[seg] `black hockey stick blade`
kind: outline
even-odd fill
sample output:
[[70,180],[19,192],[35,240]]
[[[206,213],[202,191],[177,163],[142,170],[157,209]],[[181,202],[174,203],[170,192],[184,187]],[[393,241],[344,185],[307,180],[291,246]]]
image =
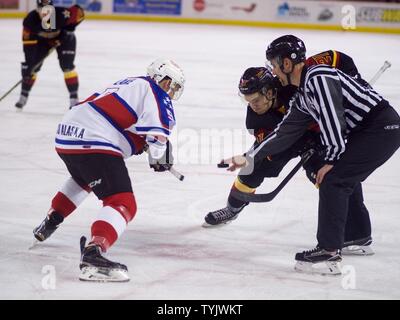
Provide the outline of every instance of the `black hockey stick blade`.
[[262,194],[244,193],[237,190],[232,190],[232,196],[242,201],[249,202],[269,202],[273,200],[291,179],[295,175],[305,162],[307,162],[314,153],[315,152],[312,148],[302,155],[301,159],[296,165],[282,181],[275,190],[271,192]]

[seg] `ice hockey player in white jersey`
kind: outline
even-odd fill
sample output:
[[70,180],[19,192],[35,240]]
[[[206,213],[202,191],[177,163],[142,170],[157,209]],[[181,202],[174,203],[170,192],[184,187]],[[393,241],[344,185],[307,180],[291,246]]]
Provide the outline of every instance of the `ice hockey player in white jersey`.
[[121,235],[136,213],[136,203],[124,158],[139,154],[147,149],[150,167],[157,172],[169,170],[173,164],[170,144],[168,139],[175,124],[175,116],[171,100],[178,100],[183,92],[185,79],[182,69],[171,60],[158,59],[147,68],[147,76],[139,77],[131,77],[115,82],[104,90],[96,93],[67,112],[58,126],[55,142],[56,150],[68,169],[70,176],[52,200],[51,207],[45,219],[33,232],[36,240],[45,241],[71,213],[78,207],[92,190],[104,206],[99,210],[97,218],[91,226],[91,240],[87,246],[85,237],[81,237],[81,248],[80,279],[90,281],[129,281],[126,265],[107,260],[101,253],[108,250]]

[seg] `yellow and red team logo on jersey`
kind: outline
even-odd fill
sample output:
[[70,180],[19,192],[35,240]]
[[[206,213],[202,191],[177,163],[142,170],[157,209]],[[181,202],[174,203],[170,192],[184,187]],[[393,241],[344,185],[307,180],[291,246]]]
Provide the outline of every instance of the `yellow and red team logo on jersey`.
[[315,61],[315,64],[321,64],[332,65],[333,61],[332,57],[329,52],[323,52],[325,53],[318,54],[314,56],[311,57],[311,59]]
[[262,142],[264,139],[266,135],[265,136],[265,132],[264,129],[260,129],[256,134],[256,139],[258,143]]
[[307,59],[307,65],[313,65],[322,64],[329,65],[333,67],[337,68],[339,63],[340,58],[340,54],[337,52],[333,50],[324,52],[321,53],[313,56]]

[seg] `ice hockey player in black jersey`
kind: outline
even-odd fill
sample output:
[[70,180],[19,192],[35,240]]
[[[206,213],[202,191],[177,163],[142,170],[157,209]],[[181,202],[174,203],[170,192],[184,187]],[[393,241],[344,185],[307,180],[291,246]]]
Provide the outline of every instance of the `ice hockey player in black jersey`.
[[295,36],[287,35],[274,40],[268,47],[266,51],[267,60],[272,64],[274,74],[279,77],[281,82],[290,84],[298,88],[291,105],[289,112],[273,133],[253,149],[246,153],[245,161],[240,161],[240,165],[235,165],[235,169],[240,167],[244,168],[249,163],[262,163],[266,157],[285,151],[302,136],[307,129],[310,121],[316,121],[321,131],[321,137],[325,152],[323,165],[317,172],[316,181],[319,185],[319,194],[317,246],[313,249],[297,253],[295,257],[297,270],[306,272],[326,274],[340,274],[341,249],[343,248],[346,237],[346,225],[350,216],[362,224],[369,219],[369,214],[364,202],[361,184],[367,177],[390,158],[400,146],[400,118],[396,111],[386,100],[370,87],[362,85],[350,76],[339,70],[324,64],[318,64],[310,67],[306,65],[306,49],[303,41]]
[[[49,0],[37,0],[37,9],[29,12],[23,21],[23,33],[22,37],[25,60],[21,65],[22,79],[22,87],[20,97],[15,106],[20,110],[26,105],[30,91],[36,79],[36,76],[42,65],[43,61],[52,50],[56,50],[58,55],[59,64],[63,72],[66,85],[69,92],[70,99],[69,106],[75,105],[78,101],[78,76],[75,68],[74,61],[76,53],[76,38],[74,32],[76,27],[84,18],[84,11],[79,5],[75,5],[69,8],[57,7],[53,7],[53,1]],[[46,18],[46,13],[53,14],[53,18]],[[53,12],[51,8],[55,8]]]
[[[283,88],[280,84],[278,78],[274,77],[270,71],[264,67],[251,67],[246,70],[242,76],[239,83],[239,92],[247,104],[246,128],[255,136],[255,145],[262,142],[267,135],[271,133],[282,120],[288,109],[288,103],[295,91],[294,87]],[[239,174],[234,182],[225,208],[211,212],[206,215],[204,227],[211,227],[228,223],[237,218],[239,214],[248,203],[235,198],[232,194],[233,189],[249,193],[255,192],[256,188],[262,184],[265,178],[277,177],[288,162],[292,159],[300,155],[310,149],[318,147],[319,133],[318,127],[311,125],[309,130],[289,149],[279,154],[266,158],[249,174]],[[313,167],[319,163],[317,154],[309,160],[314,165],[306,166],[309,176],[318,169]]]

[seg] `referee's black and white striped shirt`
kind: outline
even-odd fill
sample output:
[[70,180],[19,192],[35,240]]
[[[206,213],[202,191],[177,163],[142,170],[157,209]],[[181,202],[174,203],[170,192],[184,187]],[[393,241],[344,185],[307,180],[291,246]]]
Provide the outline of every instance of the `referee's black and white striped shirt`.
[[308,68],[303,68],[299,89],[291,101],[291,107],[288,113],[274,131],[258,146],[250,150],[245,154],[257,162],[268,156],[276,154],[288,148],[300,138],[307,129],[309,123],[315,121],[319,124],[321,131],[321,140],[326,149],[325,161],[332,164],[337,161],[345,150],[347,137],[363,120],[369,112],[384,99],[371,88],[364,87],[351,77],[341,71],[326,65],[316,65]]

